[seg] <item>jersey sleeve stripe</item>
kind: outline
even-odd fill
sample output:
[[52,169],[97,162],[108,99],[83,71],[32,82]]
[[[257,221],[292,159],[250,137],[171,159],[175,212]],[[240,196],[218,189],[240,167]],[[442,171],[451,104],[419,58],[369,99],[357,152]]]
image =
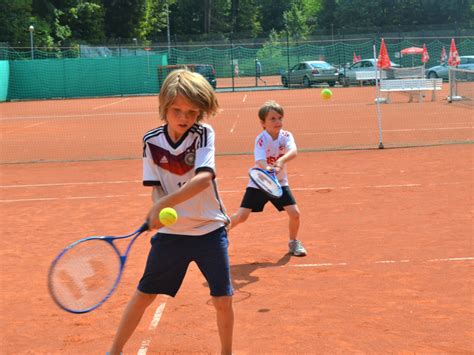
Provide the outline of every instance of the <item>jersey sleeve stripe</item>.
[[159,134],[164,134],[164,126],[160,126],[160,127],[153,129],[149,131],[144,135],[143,140],[143,157],[146,157],[146,145],[148,140],[152,138],[161,135]]

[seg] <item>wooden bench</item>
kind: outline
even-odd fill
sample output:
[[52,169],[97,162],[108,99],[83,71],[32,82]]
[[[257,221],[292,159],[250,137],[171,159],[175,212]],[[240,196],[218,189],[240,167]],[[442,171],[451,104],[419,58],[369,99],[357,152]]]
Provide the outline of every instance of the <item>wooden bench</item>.
[[387,98],[378,98],[379,102],[383,102],[390,103],[390,98],[389,96],[391,92],[401,92],[408,93],[410,96],[409,102],[412,102],[414,93],[418,93],[419,97],[419,102],[423,102],[423,91],[432,91],[432,97],[431,101],[436,101],[436,91],[442,89],[442,78],[431,79],[421,78],[414,79],[402,79],[380,80],[380,92],[387,92]]
[[[361,86],[362,86],[364,81],[374,81],[376,78],[376,74],[377,72],[377,78],[380,76],[379,71],[375,72],[374,70],[369,70],[371,71],[361,71],[355,72],[355,76],[357,81],[359,81]],[[386,79],[388,74],[384,71],[382,71],[382,79]]]

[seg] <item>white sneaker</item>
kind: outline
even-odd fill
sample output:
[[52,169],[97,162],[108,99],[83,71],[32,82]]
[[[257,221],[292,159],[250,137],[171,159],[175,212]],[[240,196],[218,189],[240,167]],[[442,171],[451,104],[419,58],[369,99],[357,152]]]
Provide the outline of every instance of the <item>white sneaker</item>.
[[302,244],[301,241],[297,240],[290,240],[289,243],[289,253],[295,256],[306,256],[307,254],[306,250]]

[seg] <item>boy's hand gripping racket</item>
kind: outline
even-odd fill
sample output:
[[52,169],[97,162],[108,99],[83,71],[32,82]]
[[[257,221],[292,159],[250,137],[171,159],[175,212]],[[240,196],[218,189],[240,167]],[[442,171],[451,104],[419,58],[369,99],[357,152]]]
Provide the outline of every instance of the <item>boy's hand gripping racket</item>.
[[[51,296],[58,306],[71,313],[84,313],[92,311],[104,303],[114,292],[120,280],[128,254],[134,242],[141,234],[149,229],[147,221],[133,233],[122,236],[94,236],[78,240],[61,251],[51,264],[48,277],[48,285]],[[124,254],[121,254],[114,241],[127,238],[131,238]]]
[[283,193],[282,188],[276,177],[274,169],[270,171],[259,168],[251,168],[249,172],[250,179],[264,192],[271,198],[280,198]]

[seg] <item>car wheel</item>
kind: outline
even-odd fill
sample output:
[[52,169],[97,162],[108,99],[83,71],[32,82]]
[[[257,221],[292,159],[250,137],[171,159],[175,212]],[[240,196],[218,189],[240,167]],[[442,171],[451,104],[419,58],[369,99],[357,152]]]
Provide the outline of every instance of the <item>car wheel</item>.
[[284,87],[288,87],[288,82],[286,78],[284,77],[282,77],[282,84]]
[[428,78],[433,79],[439,78],[438,77],[438,75],[436,74],[437,73],[432,71],[428,73]]
[[311,87],[309,86],[311,85],[309,80],[308,77],[305,76],[303,79],[303,86],[307,88]]
[[328,85],[331,87],[334,87],[335,86],[335,82],[333,81],[329,82],[328,81]]

